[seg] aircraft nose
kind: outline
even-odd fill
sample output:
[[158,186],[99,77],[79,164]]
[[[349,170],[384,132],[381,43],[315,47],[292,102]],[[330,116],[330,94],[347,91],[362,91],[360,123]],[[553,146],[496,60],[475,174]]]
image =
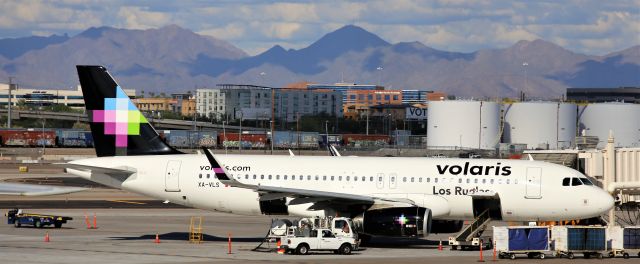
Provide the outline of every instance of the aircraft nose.
[[597,197],[597,201],[595,201],[596,209],[602,214],[606,213],[614,207],[614,199],[611,194],[603,190],[599,189],[598,191],[599,193],[594,197]]

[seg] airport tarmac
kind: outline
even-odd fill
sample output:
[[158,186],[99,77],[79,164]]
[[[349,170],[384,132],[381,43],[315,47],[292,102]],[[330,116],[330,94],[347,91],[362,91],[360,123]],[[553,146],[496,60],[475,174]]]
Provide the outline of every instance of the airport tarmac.
[[[449,235],[433,235],[427,240],[374,240],[372,245],[347,256],[324,253],[317,253],[305,256],[293,255],[280,255],[274,252],[258,252],[252,251],[259,243],[269,227],[271,218],[266,216],[241,216],[186,208],[159,209],[43,209],[31,208],[28,212],[70,216],[75,219],[59,229],[51,228],[38,229],[29,227],[17,228],[7,224],[0,225],[0,258],[4,260],[25,261],[29,263],[147,263],[202,263],[225,262],[260,263],[268,262],[325,263],[477,263],[479,251],[437,251],[437,238],[444,238]],[[190,216],[200,216],[204,218],[203,230],[205,242],[199,244],[192,244],[188,242]],[[543,262],[558,263],[586,263],[601,262],[602,260],[587,260],[547,259]],[[85,214],[89,215],[90,223],[95,212],[97,219],[97,229],[86,229]],[[502,262],[539,263],[540,260],[525,259],[507,260],[498,260]],[[606,259],[607,263],[632,263],[638,260]],[[232,234],[232,254],[228,254],[228,234]],[[487,262],[491,262],[492,251],[488,250],[483,252]],[[45,232],[49,232],[51,242],[44,242]],[[160,244],[154,243],[156,233],[160,238]]]

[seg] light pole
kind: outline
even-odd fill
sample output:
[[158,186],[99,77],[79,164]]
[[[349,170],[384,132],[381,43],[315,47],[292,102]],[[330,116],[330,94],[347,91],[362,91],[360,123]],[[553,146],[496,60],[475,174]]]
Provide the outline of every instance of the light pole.
[[370,108],[367,108],[366,117],[366,135],[369,135],[369,114]]
[[223,136],[224,134],[223,139],[224,139],[223,143],[225,150],[225,154],[228,154],[227,145],[226,129],[225,127],[226,121],[223,120],[222,122],[223,126]]
[[240,119],[239,136],[239,151],[241,154],[242,148],[242,125],[243,117],[243,113],[242,111],[238,111],[240,112]]
[[329,147],[328,129],[328,122],[330,121],[326,120],[325,121],[325,129],[326,137],[327,147]]
[[522,67],[523,65],[524,75],[524,91],[522,91],[521,96],[521,100],[524,101],[524,92],[527,91],[528,91],[527,86],[528,76],[527,75],[527,66],[530,65],[526,62],[523,62]]
[[270,122],[271,136],[270,146],[271,148],[271,155],[273,155],[274,147],[274,127],[273,122],[275,121],[271,120],[268,122]]
[[11,128],[11,120],[12,98],[12,93],[11,93],[13,86],[13,82],[12,84],[13,77],[10,76],[9,78],[8,97],[8,113],[7,128]]

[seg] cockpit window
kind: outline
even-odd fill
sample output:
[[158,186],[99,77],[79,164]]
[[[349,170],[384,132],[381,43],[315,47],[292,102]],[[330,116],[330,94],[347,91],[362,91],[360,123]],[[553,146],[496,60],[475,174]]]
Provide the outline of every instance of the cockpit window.
[[587,178],[580,178],[580,179],[584,185],[593,185],[593,183]]
[[571,178],[564,178],[562,184],[562,186],[571,186]]
[[572,178],[572,186],[577,186],[582,185],[582,183],[579,178]]

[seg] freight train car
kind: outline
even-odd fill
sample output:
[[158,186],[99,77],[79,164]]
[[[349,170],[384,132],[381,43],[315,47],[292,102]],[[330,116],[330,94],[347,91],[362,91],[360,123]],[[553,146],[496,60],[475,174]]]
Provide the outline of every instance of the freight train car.
[[222,133],[217,136],[221,146],[232,148],[239,148],[241,143],[242,149],[254,149],[265,148],[267,144],[267,134],[244,134],[240,135],[239,133]]
[[357,148],[380,147],[387,146],[390,142],[390,137],[387,135],[373,135],[351,134],[343,134],[342,137],[345,146]]
[[20,130],[0,130],[0,141],[3,146],[20,147],[35,147],[42,146],[51,147],[56,146],[56,132],[52,131]]

